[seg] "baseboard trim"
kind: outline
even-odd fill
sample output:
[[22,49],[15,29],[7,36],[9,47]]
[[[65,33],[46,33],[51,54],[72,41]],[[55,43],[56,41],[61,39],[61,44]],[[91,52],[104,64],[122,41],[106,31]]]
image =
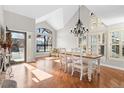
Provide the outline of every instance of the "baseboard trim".
[[107,66],[106,67],[117,69],[120,70],[124,70],[124,68],[113,66],[108,65],[104,64],[100,64],[103,66]]

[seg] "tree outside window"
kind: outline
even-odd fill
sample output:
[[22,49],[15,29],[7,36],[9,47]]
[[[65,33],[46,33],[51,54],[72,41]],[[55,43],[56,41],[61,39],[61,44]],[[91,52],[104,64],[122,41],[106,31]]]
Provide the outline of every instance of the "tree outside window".
[[43,28],[37,28],[36,32],[37,30],[36,43],[36,52],[49,52],[51,50],[52,46],[52,33],[49,29]]

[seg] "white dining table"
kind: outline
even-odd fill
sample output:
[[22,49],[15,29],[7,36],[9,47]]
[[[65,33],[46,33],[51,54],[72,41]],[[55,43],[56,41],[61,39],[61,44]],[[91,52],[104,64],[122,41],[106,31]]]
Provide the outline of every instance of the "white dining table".
[[[93,65],[93,61],[96,61],[97,63],[97,73],[100,74],[100,62],[102,55],[90,54],[83,54],[82,57],[87,59],[88,65],[88,80],[91,81],[92,80],[91,76],[92,78]],[[72,52],[66,52],[66,56],[67,55],[71,56],[72,54]],[[78,53],[73,53],[74,56],[80,56],[80,54]]]

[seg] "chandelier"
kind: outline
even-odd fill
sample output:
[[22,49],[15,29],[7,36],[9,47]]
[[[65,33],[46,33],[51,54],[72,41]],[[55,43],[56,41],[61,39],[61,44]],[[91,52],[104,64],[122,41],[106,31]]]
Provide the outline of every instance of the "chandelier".
[[87,30],[81,21],[80,18],[80,5],[79,7],[79,11],[78,20],[75,26],[70,32],[72,33],[77,37],[81,37],[84,33],[88,32],[88,28]]

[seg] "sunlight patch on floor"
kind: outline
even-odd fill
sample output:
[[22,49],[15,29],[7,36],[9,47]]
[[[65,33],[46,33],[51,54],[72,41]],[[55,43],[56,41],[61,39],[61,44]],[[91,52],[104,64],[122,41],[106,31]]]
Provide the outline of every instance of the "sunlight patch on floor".
[[36,68],[30,65],[25,63],[24,65],[28,70],[32,70],[36,69]]
[[37,83],[39,82],[39,80],[35,78],[32,78],[33,81]]
[[37,78],[32,78],[33,81],[37,83],[40,81],[53,77],[54,76],[50,74],[38,69],[37,68],[25,63],[24,66],[29,70],[31,70],[32,74]]
[[47,57],[44,59],[49,60],[53,60],[58,58],[55,57]]
[[60,63],[60,60],[54,60],[54,62],[56,62]]
[[32,72],[38,80],[42,81],[43,80],[53,77],[53,75],[47,73],[38,69],[34,70]]

